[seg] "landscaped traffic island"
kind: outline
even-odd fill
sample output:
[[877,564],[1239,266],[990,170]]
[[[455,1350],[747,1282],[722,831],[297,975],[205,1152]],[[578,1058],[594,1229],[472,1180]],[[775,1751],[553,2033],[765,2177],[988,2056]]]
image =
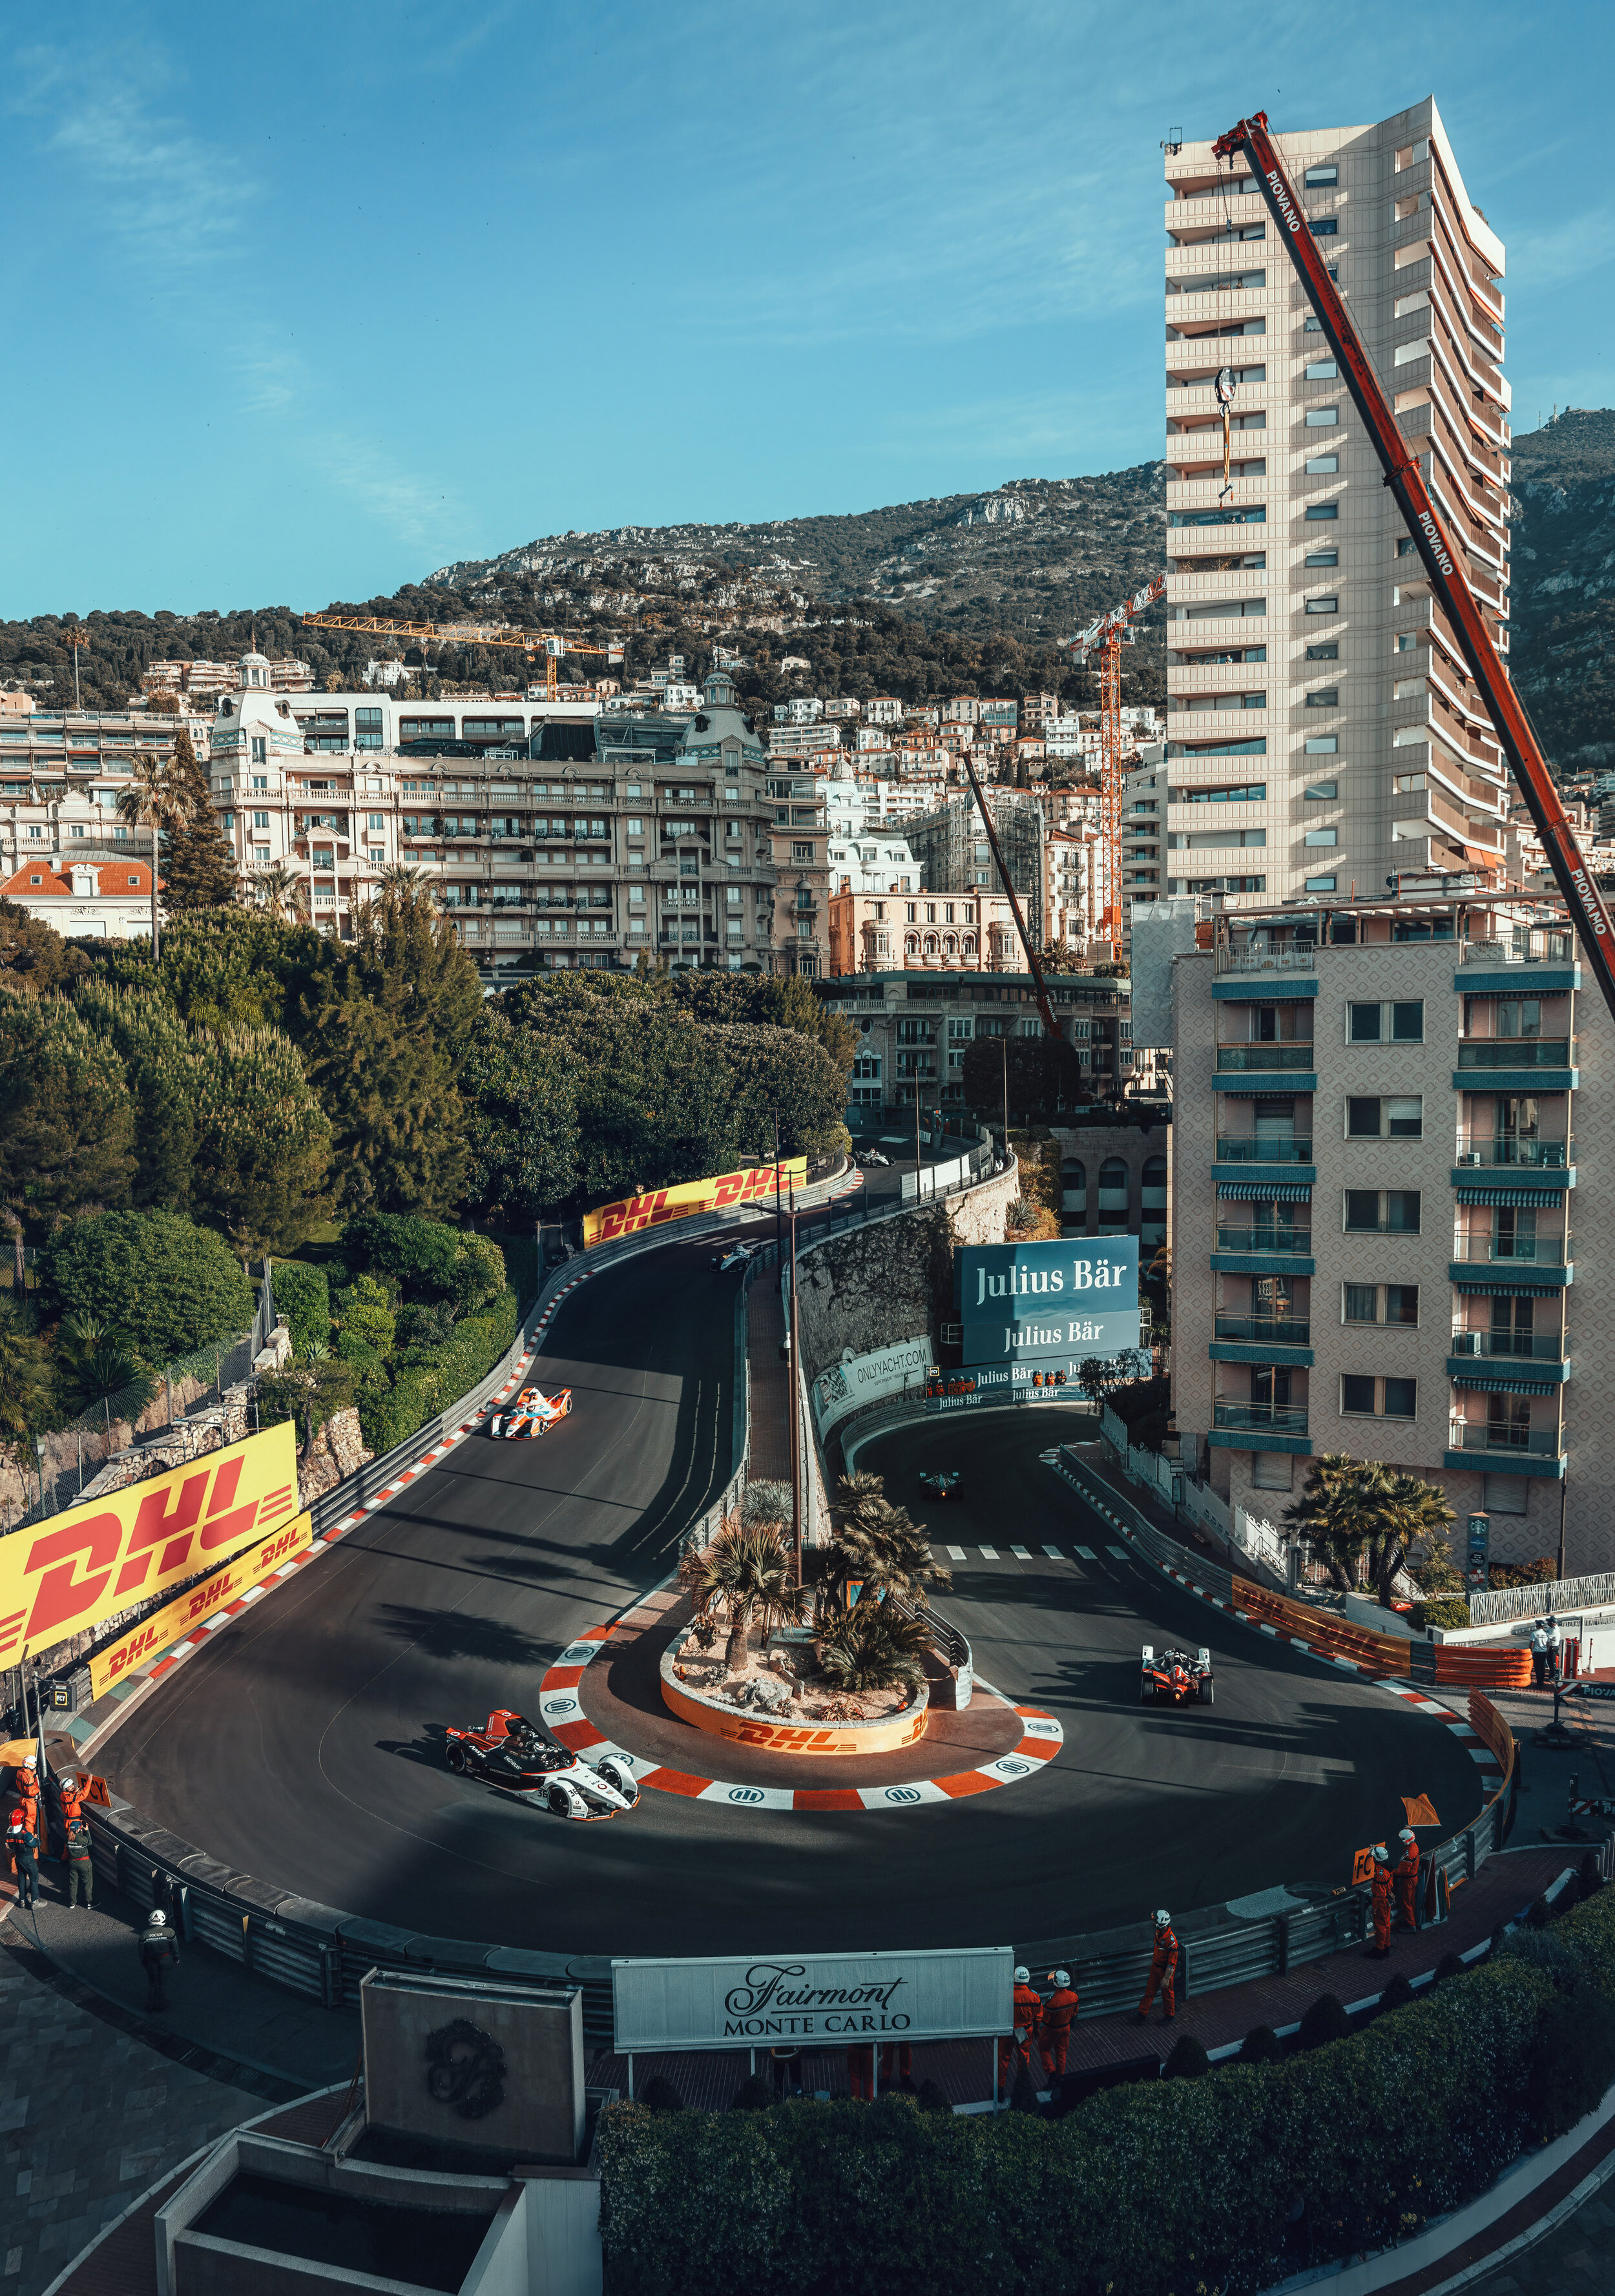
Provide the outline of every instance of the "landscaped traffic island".
[[730,1742],[781,1752],[854,1756],[889,1752],[913,1744],[926,1734],[929,1697],[924,1681],[851,1695],[822,1674],[810,1639],[775,1644],[759,1663],[731,1671],[722,1648],[695,1623],[670,1644],[660,1660],[662,1695],[671,1713],[699,1729]]

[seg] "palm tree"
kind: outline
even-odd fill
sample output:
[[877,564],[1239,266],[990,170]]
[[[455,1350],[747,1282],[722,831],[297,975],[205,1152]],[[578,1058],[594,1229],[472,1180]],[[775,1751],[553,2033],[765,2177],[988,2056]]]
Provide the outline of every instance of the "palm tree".
[[157,1392],[157,1380],[140,1358],[127,1335],[108,1326],[89,1315],[65,1317],[60,1328],[56,1350],[56,1385],[61,1396],[82,1413],[101,1406],[108,1438],[111,1432],[111,1398],[119,1395],[121,1418],[135,1421]]
[[117,798],[117,810],[121,820],[152,829],[152,874],[151,909],[153,964],[160,955],[159,901],[160,830],[170,821],[173,814],[172,770],[168,763],[160,763],[153,754],[145,753],[133,760],[130,783]]
[[873,1588],[893,1589],[913,1599],[922,1598],[927,1587],[951,1587],[951,1572],[935,1561],[923,1526],[915,1525],[905,1509],[886,1498],[881,1476],[856,1474],[840,1480],[831,1513],[835,1538],[832,1568],[837,1578],[858,1578]]
[[790,1551],[778,1523],[745,1524],[731,1514],[710,1546],[701,1554],[691,1595],[695,1617],[705,1620],[722,1606],[730,1624],[725,1666],[732,1675],[744,1663],[749,1629],[754,1618],[768,1631],[800,1620],[806,1599],[804,1590],[794,1584]]
[[299,873],[283,863],[257,869],[252,875],[252,882],[259,905],[275,917],[284,919],[305,914],[308,906],[307,881]]
[[375,873],[377,882],[383,890],[392,890],[400,893],[422,896],[435,903],[439,882],[431,872],[416,865],[402,862],[385,863]]
[[1393,1480],[1381,1462],[1362,1462],[1344,1453],[1316,1456],[1298,1502],[1285,1512],[1284,1521],[1307,1538],[1328,1570],[1334,1587],[1348,1593],[1361,1582],[1364,1550],[1382,1536],[1385,1505]]
[[1378,1524],[1367,1547],[1369,1571],[1381,1605],[1390,1608],[1395,1579],[1414,1546],[1422,1541],[1428,1553],[1445,1556],[1447,1529],[1456,1518],[1442,1490],[1410,1475],[1398,1473],[1390,1478],[1380,1498]]
[[931,1636],[924,1622],[901,1615],[891,1602],[878,1602],[866,1596],[850,1608],[837,1606],[821,1624],[818,1644],[821,1669],[841,1689],[857,1692],[918,1685],[925,1678],[924,1654],[931,1646]]

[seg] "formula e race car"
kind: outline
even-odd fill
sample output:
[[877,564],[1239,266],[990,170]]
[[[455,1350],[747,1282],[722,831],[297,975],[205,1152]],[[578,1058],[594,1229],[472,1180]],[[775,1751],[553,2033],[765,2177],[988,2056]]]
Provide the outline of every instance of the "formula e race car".
[[449,1726],[446,1733],[446,1758],[450,1769],[529,1799],[559,1816],[582,1820],[612,1816],[635,1808],[640,1791],[629,1766],[619,1757],[607,1755],[592,1767],[512,1710],[491,1712],[483,1729]]
[[710,1264],[715,1268],[724,1272],[737,1266],[744,1267],[761,1247],[745,1243],[738,1243],[712,1255]]
[[537,1387],[522,1390],[505,1412],[494,1415],[489,1423],[489,1436],[504,1439],[541,1437],[572,1410],[572,1392],[569,1388],[559,1390],[552,1397],[546,1397]]
[[958,1496],[960,1480],[960,1470],[923,1470],[919,1476],[920,1487],[936,1499],[945,1500]]
[[1209,1651],[1201,1646],[1193,1653],[1176,1648],[1164,1648],[1158,1652],[1152,1645],[1144,1645],[1142,1652],[1141,1702],[1151,1703],[1167,1698],[1176,1704],[1191,1698],[1209,1706],[1214,1703],[1214,1685]]

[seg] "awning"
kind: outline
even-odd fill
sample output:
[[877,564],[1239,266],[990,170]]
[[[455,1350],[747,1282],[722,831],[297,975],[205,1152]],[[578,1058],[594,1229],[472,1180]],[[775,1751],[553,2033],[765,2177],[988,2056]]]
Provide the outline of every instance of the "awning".
[[1456,1201],[1461,1204],[1482,1206],[1528,1208],[1559,1208],[1563,1202],[1563,1188],[1527,1189],[1516,1186],[1463,1185],[1456,1188]]
[[1453,1374],[1453,1384],[1463,1389],[1475,1391],[1522,1396],[1551,1396],[1560,1392],[1558,1383],[1511,1375],[1464,1371]]
[[1555,1298],[1561,1295],[1559,1287],[1488,1279],[1457,1281],[1454,1288],[1462,1295],[1523,1298]]
[[1251,1182],[1221,1181],[1217,1189],[1219,1198],[1231,1201],[1258,1201],[1310,1202],[1312,1193],[1310,1183],[1267,1181]]

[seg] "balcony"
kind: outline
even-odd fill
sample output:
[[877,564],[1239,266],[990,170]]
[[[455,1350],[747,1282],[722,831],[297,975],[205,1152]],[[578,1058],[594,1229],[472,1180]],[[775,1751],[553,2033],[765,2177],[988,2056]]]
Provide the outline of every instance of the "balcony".
[[1216,1144],[1216,1160],[1220,1163],[1311,1164],[1314,1146],[1311,1138],[1289,1136],[1218,1136]]
[[1218,1341],[1299,1347],[1310,1346],[1309,1320],[1218,1310],[1214,1316],[1214,1337]]
[[1217,1399],[1214,1404],[1214,1425],[1217,1430],[1250,1431],[1302,1439],[1308,1435],[1308,1406],[1258,1403],[1226,1403]]
[[1574,1038],[1500,1038],[1461,1040],[1457,1062],[1460,1070],[1570,1070]]
[[1458,1452],[1482,1452],[1527,1457],[1557,1457],[1562,1450],[1562,1436],[1558,1428],[1514,1427],[1498,1422],[1455,1421],[1449,1424],[1448,1448]]
[[1472,940],[1462,945],[1461,963],[1493,966],[1540,963],[1567,964],[1576,962],[1577,951],[1574,935],[1568,930],[1514,927],[1509,940]]
[[1474,1234],[1457,1237],[1454,1251],[1455,1263],[1509,1265],[1528,1264],[1541,1267],[1557,1267],[1567,1265],[1565,1255],[1567,1239],[1561,1236],[1538,1237],[1504,1237]]
[[1302,1042],[1282,1043],[1219,1044],[1217,1047],[1217,1068],[1222,1072],[1310,1071],[1314,1066],[1315,1054],[1312,1040]]
[[1573,1142],[1569,1139],[1544,1139],[1471,1134],[1461,1135],[1458,1150],[1459,1164],[1492,1168],[1532,1169],[1563,1173],[1573,1165]]
[[1238,1226],[1217,1226],[1217,1250],[1225,1251],[1294,1254],[1311,1253],[1311,1227],[1276,1223],[1252,1224]]
[[1455,1357],[1477,1359],[1483,1358],[1556,1363],[1565,1360],[1565,1337],[1561,1332],[1542,1333],[1453,1328],[1449,1352]]

